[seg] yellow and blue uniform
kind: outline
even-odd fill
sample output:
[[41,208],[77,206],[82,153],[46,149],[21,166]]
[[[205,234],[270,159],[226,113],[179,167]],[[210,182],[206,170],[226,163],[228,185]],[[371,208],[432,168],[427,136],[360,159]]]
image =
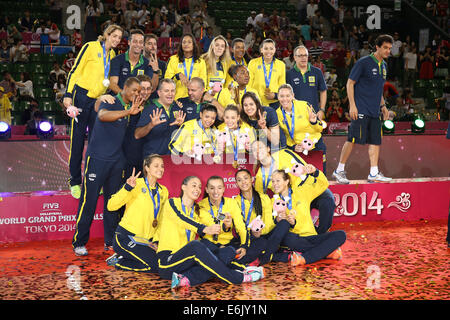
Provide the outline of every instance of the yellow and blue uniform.
[[305,101],[293,100],[292,105],[293,103],[292,109],[290,113],[287,112],[280,106],[276,111],[281,130],[286,138],[287,147],[293,147],[297,144],[301,144],[307,133],[309,134],[309,139],[318,141],[321,137],[321,133],[323,129],[321,120],[317,120],[315,124],[312,124],[309,120],[309,111],[313,108]]
[[312,201],[326,190],[328,186],[328,182],[325,176],[320,170],[316,170],[305,183],[300,186],[293,186],[290,190],[290,199],[284,199],[288,205],[287,214],[291,214],[295,215],[295,224],[290,229],[281,242],[281,246],[286,247],[290,249],[301,253],[307,264],[312,263],[325,258],[344,243],[346,239],[346,235],[344,231],[334,231],[321,234],[317,234],[316,230],[313,223],[310,212],[310,206]]
[[207,73],[206,64],[204,60],[200,58],[193,63],[193,58],[188,58],[181,62],[178,55],[174,55],[169,58],[164,78],[169,78],[174,80],[176,84],[176,89],[175,100],[188,96],[188,91],[186,86],[185,86],[177,79],[176,75],[179,73],[184,73],[189,80],[195,77],[200,77],[204,82],[206,86],[207,82]]
[[166,187],[157,183],[154,189],[147,185],[146,178],[138,178],[134,188],[126,184],[116,193],[112,195],[108,202],[108,210],[114,211],[125,205],[125,212],[116,230],[113,245],[114,251],[121,257],[115,267],[125,270],[145,272],[158,272],[158,266],[156,256],[156,251],[149,246],[149,242],[157,242],[159,238],[159,232],[162,219],[161,209],[168,197],[168,191]]
[[222,84],[224,88],[225,86],[225,82],[228,71],[230,64],[230,62],[222,61],[217,61],[216,64],[216,73],[212,75],[212,70],[208,70],[209,68],[207,67],[207,80],[205,83],[206,90],[212,89],[211,88],[210,84],[217,82],[223,83]]
[[223,257],[214,255],[205,244],[197,240],[195,240],[197,236],[204,236],[203,230],[206,226],[200,223],[200,218],[194,207],[186,208],[183,204],[180,198],[171,198],[164,204],[162,213],[163,217],[157,253],[159,271],[159,275],[164,279],[171,279],[173,272],[182,274],[189,279],[190,285],[193,286],[204,282],[214,276],[228,284],[238,284],[243,282],[243,273],[232,269],[226,266],[235,254],[234,248],[228,247],[222,251]]
[[[88,241],[90,228],[95,211],[100,190],[103,186],[104,206],[105,210],[103,215],[104,233],[104,240],[106,245],[111,246],[114,232],[117,227],[119,216],[118,212],[111,211],[107,210],[107,202],[110,196],[118,191],[122,182],[122,173],[125,162],[122,147],[123,142],[128,124],[129,117],[124,117],[112,122],[103,122],[97,117],[92,134],[92,138],[88,145],[86,152],[85,171],[77,215],[76,228],[72,243],[74,248],[84,246]],[[125,104],[120,94],[115,97],[115,104],[100,103],[99,112],[103,109],[110,111],[120,111],[129,109],[129,105]]]
[[231,97],[230,93],[227,89],[223,88],[221,90],[214,95],[214,97],[219,103],[221,105],[225,108],[230,104],[235,104],[234,100]]
[[[237,104],[242,105],[242,98],[245,93],[250,92],[254,93],[259,100],[261,101],[261,99],[259,96],[258,92],[254,89],[248,86],[248,85],[242,90],[241,90],[237,88],[231,88],[231,89],[227,86],[226,85],[226,89],[229,93],[230,97],[233,101],[233,104]],[[236,93],[238,90],[238,99],[236,102]],[[236,85],[237,87],[237,82]]]
[[234,130],[229,130],[225,123],[220,124],[217,129],[219,132],[224,132],[228,131],[230,134],[230,138],[227,142],[225,148],[225,153],[230,154],[234,154],[235,160],[237,160],[239,154],[246,153],[245,145],[238,143],[237,139],[241,135],[247,135],[249,139],[248,138],[249,145],[256,140],[256,132],[254,128],[244,121],[240,120],[239,123],[238,128]]
[[261,100],[261,104],[264,106],[269,106],[273,104],[277,103],[277,99],[269,100],[264,95],[266,88],[269,88],[271,92],[277,93],[280,86],[286,83],[286,67],[284,63],[280,60],[273,58],[272,63],[265,63],[263,57],[259,57],[253,59],[249,61],[248,67],[250,74],[250,80],[248,84],[251,88],[254,88],[258,93]]
[[154,98],[150,103],[143,111],[136,125],[136,128],[143,127],[147,125],[151,121],[150,117],[154,111],[163,110],[160,117],[161,120],[167,120],[164,122],[159,124],[151,129],[151,131],[144,137],[138,140],[142,140],[142,159],[151,154],[167,155],[170,154],[168,147],[171,138],[171,134],[178,128],[175,125],[171,126],[169,125],[175,120],[176,114],[179,110],[178,104],[174,103],[167,109],[157,101],[159,100]]
[[202,107],[205,103],[201,102],[200,103],[196,103],[188,97],[184,97],[177,100],[179,102],[183,105],[182,111],[186,114],[185,121],[186,122],[190,120],[197,119],[199,118],[200,111]]
[[138,61],[136,65],[132,65],[129,59],[129,51],[126,52],[117,56],[111,60],[111,67],[110,76],[118,76],[118,84],[119,88],[123,89],[124,84],[126,80],[130,77],[135,77],[139,75],[146,75],[152,78],[153,74],[153,70],[149,63],[148,59],[147,59],[141,54]]
[[64,97],[72,98],[72,104],[83,111],[77,117],[77,121],[71,119],[71,128],[69,162],[70,179],[69,182],[71,186],[80,185],[82,181],[81,168],[81,164],[83,155],[86,130],[88,127],[88,141],[90,141],[96,117],[95,106],[96,99],[106,92],[107,88],[102,84],[105,77],[105,61],[108,66],[109,61],[115,57],[115,53],[112,49],[104,53],[104,43],[99,41],[92,41],[86,43],[81,49],[68,75]]
[[[168,147],[171,153],[176,155],[181,154],[193,149],[194,145],[198,143],[202,144],[206,148],[203,151],[204,154],[214,154],[216,149],[217,151],[215,137],[214,133],[215,127],[208,128],[204,129],[201,123],[201,119],[193,119],[182,124],[178,130],[174,134],[170,142]],[[205,146],[208,142],[209,146]]]

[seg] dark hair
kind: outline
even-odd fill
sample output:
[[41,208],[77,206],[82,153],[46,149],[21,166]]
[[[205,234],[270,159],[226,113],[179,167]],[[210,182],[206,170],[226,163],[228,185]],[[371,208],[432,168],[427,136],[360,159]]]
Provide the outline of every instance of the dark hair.
[[239,72],[237,71],[241,68],[248,68],[245,65],[237,64],[230,66],[228,70],[228,74],[234,79],[234,76]]
[[144,34],[144,32],[140,29],[133,29],[131,30],[130,31],[129,40],[131,40],[132,36],[135,34],[141,35],[145,37]]
[[146,167],[150,166],[154,159],[158,158],[162,160],[163,160],[162,156],[161,156],[158,154],[151,154],[144,158],[143,163],[143,176],[145,177],[147,176],[147,172],[145,168]]
[[[189,181],[195,178],[201,180],[196,176],[188,176],[184,178],[182,182],[182,185],[186,185],[190,182]],[[199,205],[195,202],[194,203],[194,212],[198,215],[199,215],[200,209]],[[182,189],[181,188],[180,195],[180,199],[181,201],[184,194]]]
[[[261,198],[258,192],[257,192],[252,183],[252,196],[254,200],[253,206],[257,215],[258,216],[262,216],[262,205]],[[242,168],[235,172],[235,180],[239,172],[246,172],[251,178],[252,176],[250,172],[250,171],[244,168]],[[242,191],[239,192],[240,196],[243,197],[242,192]],[[245,216],[246,212],[243,212],[245,218]]]
[[145,34],[144,37],[144,43],[149,39],[151,38],[156,40],[157,42],[158,40],[158,36],[152,33],[148,34]]
[[197,61],[200,57],[200,50],[197,43],[195,38],[192,34],[188,33],[186,33],[181,37],[179,45],[178,44],[177,55],[180,61],[184,61],[184,53],[182,49],[182,42],[183,40],[186,36],[191,37],[193,44],[193,61]]
[[377,37],[375,41],[375,45],[378,47],[380,47],[386,42],[392,44],[393,44],[394,40],[393,40],[392,36],[391,36],[387,34],[382,34]]
[[136,78],[141,82],[150,82],[151,84],[151,79],[148,75],[144,74],[140,74],[142,75],[137,75]]
[[283,179],[289,181],[289,187],[291,187],[291,179],[289,175],[286,171],[279,169],[272,171],[272,178],[274,173],[278,173],[282,174]]
[[214,105],[207,103],[205,104],[203,104],[201,108],[200,113],[203,113],[205,111],[209,111],[213,112],[217,114],[218,113],[217,109]]
[[239,116],[240,114],[239,108],[236,105],[232,104],[228,104],[224,110],[224,115],[226,111],[235,111]]
[[210,177],[209,177],[206,183],[206,185],[204,193],[203,198],[208,198],[209,200],[209,195],[206,190],[206,188],[208,185],[210,181],[214,180],[218,180],[222,181],[223,184],[223,178],[219,176],[214,175]]
[[231,44],[231,48],[233,48],[236,43],[245,43],[244,39],[240,38],[236,38],[234,39],[233,39]]
[[[243,102],[246,98],[250,97],[255,103],[257,108],[256,113],[257,120],[259,120],[259,112],[257,111],[262,111],[262,107],[261,103],[255,93],[251,92],[245,92],[241,99],[241,105],[243,106]],[[241,115],[240,113],[241,119],[245,122],[250,123],[250,119],[248,115],[245,112],[243,107],[241,109]]]
[[125,81],[124,86],[130,87],[128,86],[130,86],[134,83],[140,84],[140,80],[139,82],[138,78],[134,77],[130,77]]

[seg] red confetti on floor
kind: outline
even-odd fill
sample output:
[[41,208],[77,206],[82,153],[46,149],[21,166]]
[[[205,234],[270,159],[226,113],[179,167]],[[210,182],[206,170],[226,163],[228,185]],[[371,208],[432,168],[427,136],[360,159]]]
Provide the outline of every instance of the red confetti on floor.
[[123,300],[156,299],[209,299],[213,300],[246,299],[271,300],[308,299],[349,299],[354,300],[379,299],[450,300],[450,252],[445,241],[447,226],[447,220],[421,221],[412,222],[396,221],[335,224],[333,228],[347,231],[347,241],[342,248],[344,257],[341,261],[324,260],[307,266],[292,267],[282,263],[272,263],[266,266],[266,278],[258,282],[239,285],[226,285],[216,280],[188,289],[170,290],[170,281],[160,279],[157,275],[120,271],[106,265],[105,260],[109,255],[103,252],[103,239],[93,239],[88,244],[89,255],[85,257],[75,257],[69,241],[51,241],[27,243],[3,244],[0,248],[0,299],[39,300],[51,299],[62,300],[81,299],[98,300],[119,299]]

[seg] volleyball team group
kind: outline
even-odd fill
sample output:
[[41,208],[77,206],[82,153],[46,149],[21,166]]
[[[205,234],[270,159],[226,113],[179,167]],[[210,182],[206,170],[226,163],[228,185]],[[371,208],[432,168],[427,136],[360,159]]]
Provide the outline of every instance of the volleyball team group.
[[[324,151],[321,133],[326,125],[322,106],[318,112],[309,102],[295,99],[293,86],[286,83],[285,64],[274,57],[276,50],[275,42],[267,38],[260,46],[261,56],[248,62],[232,54],[225,38],[219,35],[212,40],[209,50],[200,57],[193,35],[182,35],[177,53],[164,66],[157,60],[156,49],[146,58],[143,52],[144,43],[157,39],[136,31],[129,32],[129,51],[116,56],[114,51],[125,33],[119,26],[110,25],[98,41],[87,42],[80,51],[69,75],[64,103],[72,119],[70,155],[71,191],[80,188],[76,227],[72,243],[75,254],[80,257],[88,254],[86,246],[99,195],[103,192],[104,202],[103,215],[105,250],[113,253],[105,262],[117,269],[158,274],[161,278],[171,280],[171,288],[194,286],[215,278],[229,284],[258,281],[265,277],[264,265],[273,262],[283,262],[295,266],[313,263],[322,259],[341,259],[346,236],[344,231],[330,231],[335,205],[325,173],[302,159],[301,154],[313,149]],[[186,158],[205,163],[228,163],[233,170],[238,192],[232,197],[225,197],[224,177],[213,175],[205,182],[195,175],[183,177],[178,194],[170,194],[167,188],[159,182],[164,175],[165,163],[174,157]],[[252,156],[256,161],[252,171],[238,160]],[[80,169],[87,127],[88,137],[83,176]],[[300,46],[293,52],[308,59],[306,47]],[[310,211],[315,208],[319,211],[318,219],[313,220]],[[313,82],[298,69],[304,83]],[[307,63],[308,73],[312,67]]]

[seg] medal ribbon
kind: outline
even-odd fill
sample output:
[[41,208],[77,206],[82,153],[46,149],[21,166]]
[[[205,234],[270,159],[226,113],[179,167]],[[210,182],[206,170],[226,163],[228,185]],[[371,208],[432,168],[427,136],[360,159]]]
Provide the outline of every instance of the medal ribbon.
[[289,132],[289,134],[292,140],[294,140],[295,121],[295,113],[294,108],[294,104],[292,101],[292,109],[291,122],[291,126],[290,128],[287,119],[285,110],[282,107],[281,110],[283,115],[284,121],[284,122],[286,125]]
[[154,219],[156,219],[160,209],[160,202],[161,204],[160,198],[160,194],[158,190],[158,184],[156,184],[156,188],[157,204],[156,202],[153,195],[148,182],[147,178],[145,178],[145,182],[147,186],[148,190],[154,206]]
[[272,159],[271,165],[269,171],[269,173],[266,180],[265,170],[263,166],[262,165],[261,169],[263,180],[263,188],[264,192],[266,192],[271,179],[271,176],[273,168],[275,161]]
[[105,44],[103,41],[102,46],[103,52],[104,70],[104,79],[108,79],[109,72],[110,68],[110,57],[109,53],[107,56]]
[[213,139],[212,134],[211,135],[211,136],[207,134],[207,133],[200,119],[197,122],[200,127],[203,131],[211,143],[211,147],[213,148],[214,154],[217,154],[217,149],[216,151],[215,143]]
[[[187,238],[187,242],[191,241],[190,240],[190,238],[191,230],[185,229]],[[181,203],[182,209],[185,215],[187,215],[186,213],[186,209],[181,199]],[[191,211],[190,216],[191,220],[193,217],[194,209],[194,205],[193,204]]]
[[185,76],[189,78],[187,79],[190,81],[192,76],[194,65],[194,61],[192,57],[191,60],[192,58],[189,74],[189,75],[188,77],[186,64],[186,59],[183,60],[183,64],[184,72]]
[[269,88],[271,78],[273,69],[274,61],[274,59],[273,58],[270,67],[269,75],[267,78],[267,71],[265,65],[264,59],[262,56],[262,66],[263,66],[265,82],[266,88]]
[[[210,206],[210,213],[213,219],[215,219],[214,211],[213,210],[212,205],[209,198],[208,197],[208,201]],[[218,212],[218,215],[222,213],[223,203],[224,205],[224,201],[222,198]]]
[[[291,210],[292,208],[292,190],[293,189],[289,188],[289,200],[287,206],[288,204],[288,209]],[[286,202],[283,196],[280,194],[281,199]]]
[[[248,226],[253,208],[254,203],[254,199],[252,196],[252,198],[249,210],[247,214],[246,221],[246,225]],[[245,217],[245,205],[244,198],[241,194],[241,209],[244,214],[244,219]]]

